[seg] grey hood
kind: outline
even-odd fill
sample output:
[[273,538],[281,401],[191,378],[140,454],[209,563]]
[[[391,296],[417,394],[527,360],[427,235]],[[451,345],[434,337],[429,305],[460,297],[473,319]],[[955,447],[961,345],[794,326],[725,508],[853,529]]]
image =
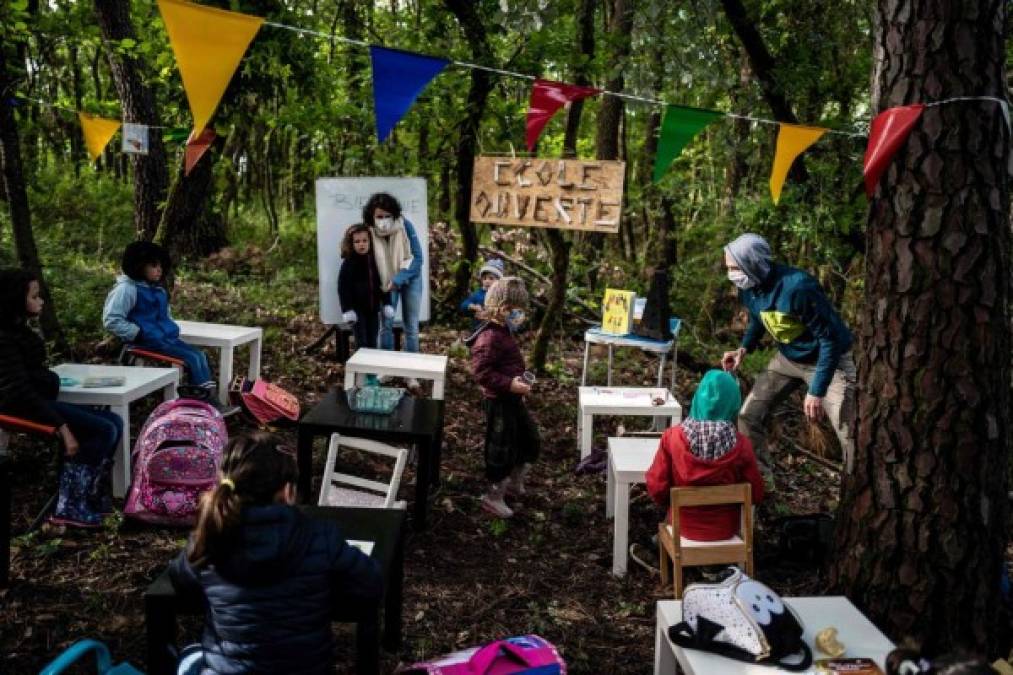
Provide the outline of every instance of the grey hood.
[[772,255],[770,247],[766,240],[761,236],[753,233],[748,233],[740,236],[726,246],[724,250],[736,263],[741,270],[753,281],[757,284],[761,283],[767,278],[772,266]]

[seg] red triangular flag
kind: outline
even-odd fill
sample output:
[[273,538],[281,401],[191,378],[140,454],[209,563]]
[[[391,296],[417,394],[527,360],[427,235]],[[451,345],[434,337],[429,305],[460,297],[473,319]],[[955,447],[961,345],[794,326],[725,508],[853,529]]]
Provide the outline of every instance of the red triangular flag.
[[188,176],[194,167],[210,146],[216,137],[215,131],[210,127],[206,127],[200,135],[195,138],[192,131],[186,143],[185,154],[185,169],[184,173]]
[[526,123],[526,137],[528,150],[532,151],[543,129],[555,113],[566,103],[598,94],[602,90],[595,88],[537,79],[532,89]]
[[906,140],[914,125],[919,118],[925,106],[921,103],[911,105],[891,108],[881,113],[872,121],[869,138],[864,160],[863,171],[867,195],[870,200],[874,194],[876,186],[882,174],[896,152]]

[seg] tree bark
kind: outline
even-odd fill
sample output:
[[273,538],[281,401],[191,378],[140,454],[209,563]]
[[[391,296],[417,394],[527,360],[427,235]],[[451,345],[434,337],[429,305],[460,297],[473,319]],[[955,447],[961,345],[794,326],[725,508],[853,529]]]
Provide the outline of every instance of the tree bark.
[[[995,102],[962,102],[927,108],[884,175],[870,208],[864,303],[862,310],[855,471],[844,480],[837,538],[837,564],[830,579],[893,636],[911,636],[941,652],[961,647],[996,656],[1009,647],[999,587],[1008,530],[1007,464],[1010,447],[1010,309],[1009,132],[1001,108]],[[1005,96],[1003,28],[1007,10],[1003,0],[878,0],[875,12],[873,109],[963,96]]]
[[[548,229],[544,232],[552,260],[552,282],[550,286],[548,300],[531,353],[532,368],[537,372],[544,372],[548,354],[548,347],[565,304],[570,259],[571,239],[567,234],[557,229]],[[579,61],[575,69],[574,83],[585,86],[591,84],[586,71],[594,53],[594,28],[595,0],[581,0],[577,22],[577,45]],[[576,157],[576,147],[584,101],[579,100],[569,104],[563,144],[563,156],[569,158]]]
[[[45,337],[54,342],[58,351],[65,352],[68,348],[55,309],[55,304],[46,284],[32,227],[26,184],[21,156],[18,130],[12,106],[0,100],[0,155],[4,192],[11,220],[15,251],[20,267],[35,274],[38,278],[45,302],[40,320]],[[16,81],[15,73],[22,71],[25,60],[19,57],[12,43],[0,44],[0,91],[11,91]]]
[[[473,68],[470,78],[465,117],[459,127],[460,132],[455,161],[457,185],[454,196],[454,216],[462,237],[463,257],[456,269],[453,297],[464,297],[467,293],[472,277],[473,266],[478,256],[478,237],[476,229],[469,219],[474,158],[477,146],[478,129],[493,83],[489,72]],[[480,64],[491,64],[492,56],[485,29],[474,3],[469,0],[445,0],[446,6],[455,16],[469,43],[475,61]]]
[[[105,45],[113,78],[122,107],[125,121],[150,125],[159,125],[155,98],[143,78],[144,65],[141,61],[116,50],[118,43],[125,39],[137,40],[130,16],[130,0],[94,0],[95,10]],[[161,217],[161,209],[166,197],[168,186],[167,159],[160,128],[150,126],[148,130],[149,149],[146,155],[130,153],[130,164],[133,170],[134,196],[134,224],[137,237],[149,240],[155,236]]]
[[168,250],[174,261],[190,256],[203,257],[220,249],[228,244],[223,217],[217,210],[208,206],[208,199],[214,190],[213,173],[215,159],[220,153],[224,144],[222,138],[218,137],[199,160],[189,175],[185,175],[182,161],[178,168],[155,239]]

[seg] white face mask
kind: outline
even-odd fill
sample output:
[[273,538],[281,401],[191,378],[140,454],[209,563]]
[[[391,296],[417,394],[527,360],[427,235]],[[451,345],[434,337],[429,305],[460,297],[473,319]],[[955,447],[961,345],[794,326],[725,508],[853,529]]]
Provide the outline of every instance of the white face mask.
[[376,227],[378,231],[383,233],[388,232],[394,228],[394,221],[393,217],[388,216],[381,218],[376,218],[374,221]]
[[746,274],[746,273],[740,270],[729,270],[727,274],[728,279],[738,288],[743,290],[751,288],[756,285],[756,282],[750,279]]

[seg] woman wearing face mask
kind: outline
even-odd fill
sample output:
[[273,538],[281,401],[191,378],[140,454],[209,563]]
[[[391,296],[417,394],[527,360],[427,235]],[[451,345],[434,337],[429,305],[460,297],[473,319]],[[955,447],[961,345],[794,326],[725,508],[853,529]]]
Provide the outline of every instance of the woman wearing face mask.
[[758,234],[743,234],[724,248],[728,279],[739,289],[739,298],[749,312],[749,325],[738,349],[724,354],[721,364],[725,370],[733,371],[738,368],[744,355],[758,346],[765,329],[775,341],[778,352],[757,379],[739,414],[739,429],[751,440],[765,473],[770,474],[770,460],[764,445],[766,418],[775,405],[802,384],[808,386],[803,409],[808,420],[817,420],[825,410],[841,443],[847,472],[852,470],[854,443],[851,431],[851,422],[855,412],[856,371],[851,352],[853,336],[829,301],[816,279],[802,270],[773,262],[769,244]]
[[[419,316],[424,279],[421,274],[424,263],[424,253],[414,227],[408,219],[403,217],[400,203],[392,196],[386,193],[376,193],[370,197],[363,211],[363,222],[371,228],[374,255],[380,277],[382,293],[392,293],[392,305],[384,307],[384,315],[380,333],[380,347],[392,351],[394,310],[401,301],[405,341],[404,351],[419,352]],[[409,388],[419,385],[416,381],[409,381]]]

